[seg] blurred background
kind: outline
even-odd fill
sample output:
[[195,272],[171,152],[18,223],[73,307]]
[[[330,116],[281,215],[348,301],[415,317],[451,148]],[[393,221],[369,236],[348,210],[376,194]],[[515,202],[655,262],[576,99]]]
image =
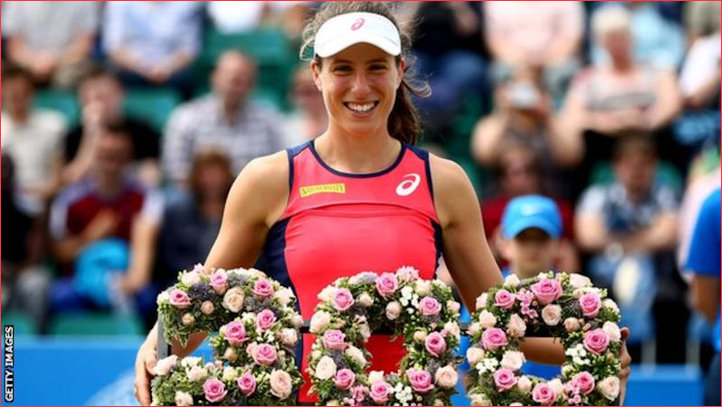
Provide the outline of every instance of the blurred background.
[[[252,159],[314,138],[326,129],[325,109],[307,66],[298,56],[304,22],[322,2],[36,2],[2,1],[2,323],[16,326],[16,404],[132,405],[133,363],[138,345],[155,319],[155,295],[174,281],[178,271],[203,261],[219,229],[225,197],[235,176]],[[628,405],[692,405],[702,403],[703,377],[714,351],[712,325],[692,307],[684,265],[695,220],[704,197],[720,185],[720,2],[398,2],[402,24],[418,18],[412,59],[420,77],[429,81],[434,95],[417,103],[424,117],[423,147],[462,164],[478,193],[487,237],[502,266],[498,245],[500,219],[507,202],[515,196],[533,193],[553,197],[562,213],[564,232],[556,264],[559,270],[578,271],[609,291],[624,309],[624,323],[633,331],[628,345],[636,364],[629,387]]]

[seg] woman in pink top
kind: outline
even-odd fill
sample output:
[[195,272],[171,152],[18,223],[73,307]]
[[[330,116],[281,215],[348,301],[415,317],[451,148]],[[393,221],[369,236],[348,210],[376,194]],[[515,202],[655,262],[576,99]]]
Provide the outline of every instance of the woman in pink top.
[[[219,235],[205,263],[206,267],[250,267],[257,264],[271,276],[296,290],[302,316],[309,318],[316,303],[319,290],[339,277],[352,275],[365,270],[382,271],[409,265],[419,269],[422,278],[433,279],[441,252],[466,304],[473,310],[476,296],[503,280],[484,237],[479,207],[473,188],[464,171],[456,164],[411,146],[420,132],[416,112],[408,93],[425,94],[425,88],[414,88],[409,81],[405,57],[410,47],[410,37],[400,31],[387,5],[375,2],[327,2],[306,29],[304,50],[313,43],[314,55],[310,63],[316,87],[322,92],[329,119],[328,129],[314,140],[283,152],[254,160],[239,175],[229,195]],[[139,350],[136,365],[136,395],[141,403],[150,404],[150,368],[155,364],[156,332],[155,327]],[[562,364],[563,349],[546,338],[536,338],[525,343],[531,358],[541,362]],[[383,360],[377,367],[394,370],[403,352],[402,344],[378,340],[369,344],[369,349]],[[204,333],[192,336],[186,349],[174,344],[173,353],[187,356],[205,337]],[[304,386],[299,395],[299,402],[310,401]]]

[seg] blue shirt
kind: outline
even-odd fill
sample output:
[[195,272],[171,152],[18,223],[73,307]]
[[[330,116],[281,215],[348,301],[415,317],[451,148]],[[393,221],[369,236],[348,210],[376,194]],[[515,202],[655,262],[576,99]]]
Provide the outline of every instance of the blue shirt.
[[[720,252],[721,240],[720,214],[721,208],[721,190],[717,189],[708,196],[703,204],[698,217],[693,234],[688,258],[686,268],[696,274],[711,277],[720,277],[720,268],[721,256]],[[720,352],[720,316],[718,313],[718,319],[714,330],[715,345],[717,352]]]

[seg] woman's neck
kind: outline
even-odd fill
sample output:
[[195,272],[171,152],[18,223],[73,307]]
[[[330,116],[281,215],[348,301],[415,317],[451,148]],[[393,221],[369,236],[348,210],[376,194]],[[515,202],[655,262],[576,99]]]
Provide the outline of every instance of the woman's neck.
[[326,164],[339,171],[355,174],[363,174],[381,171],[392,165],[398,157],[401,149],[401,142],[387,135],[363,137],[342,136],[327,130],[323,135],[319,136],[314,143],[315,149]]

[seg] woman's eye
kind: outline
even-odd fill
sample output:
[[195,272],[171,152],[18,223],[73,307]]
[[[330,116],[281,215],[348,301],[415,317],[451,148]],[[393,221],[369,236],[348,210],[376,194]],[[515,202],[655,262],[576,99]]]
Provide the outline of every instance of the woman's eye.
[[371,71],[373,71],[377,72],[386,70],[388,68],[384,65],[371,65],[370,68]]
[[338,65],[340,66],[335,66],[333,69],[334,72],[343,73],[350,72],[352,67],[344,65]]

